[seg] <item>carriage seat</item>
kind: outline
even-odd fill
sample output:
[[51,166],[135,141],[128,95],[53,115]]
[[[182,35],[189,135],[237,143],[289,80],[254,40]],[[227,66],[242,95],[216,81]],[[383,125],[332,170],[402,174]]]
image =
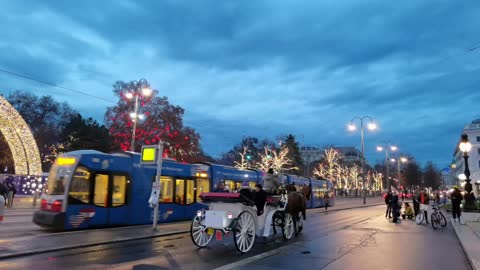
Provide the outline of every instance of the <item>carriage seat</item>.
[[269,206],[278,207],[280,205],[281,199],[281,195],[268,195],[266,198],[266,204]]

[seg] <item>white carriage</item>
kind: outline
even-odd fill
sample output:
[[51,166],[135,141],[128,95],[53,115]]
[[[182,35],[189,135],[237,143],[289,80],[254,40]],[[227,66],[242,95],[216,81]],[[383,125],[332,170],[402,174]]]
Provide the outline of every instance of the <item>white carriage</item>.
[[238,251],[245,253],[251,249],[257,236],[269,237],[276,232],[276,226],[281,229],[284,239],[288,240],[292,238],[295,232],[301,232],[303,225],[303,218],[296,220],[286,210],[288,202],[288,196],[285,194],[278,196],[267,197],[267,201],[262,215],[257,216],[257,210],[252,200],[238,193],[202,193],[200,197],[202,198],[203,202],[208,204],[208,210],[204,210],[198,211],[196,216],[193,220],[191,227],[191,236],[193,243],[199,247],[205,247],[211,242],[215,234],[220,238],[224,235],[233,234],[234,243]]

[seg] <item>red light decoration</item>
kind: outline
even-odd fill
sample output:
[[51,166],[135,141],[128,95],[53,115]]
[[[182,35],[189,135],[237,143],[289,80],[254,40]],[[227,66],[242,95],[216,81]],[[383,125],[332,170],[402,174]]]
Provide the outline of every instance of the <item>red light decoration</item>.
[[190,139],[189,138],[188,136],[184,136],[186,137],[184,138],[186,141]]

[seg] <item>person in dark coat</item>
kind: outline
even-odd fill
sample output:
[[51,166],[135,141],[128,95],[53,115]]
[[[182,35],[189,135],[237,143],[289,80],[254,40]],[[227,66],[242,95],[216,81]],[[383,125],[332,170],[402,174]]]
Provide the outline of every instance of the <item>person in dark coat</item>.
[[263,214],[264,208],[266,201],[267,194],[263,189],[261,184],[257,184],[255,185],[256,191],[254,198],[255,205],[257,209],[257,215],[259,216]]
[[392,213],[393,219],[392,221],[395,223],[398,221],[398,217],[400,216],[399,197],[397,193],[394,193],[392,196],[392,201],[391,199],[390,205]]
[[454,191],[450,194],[452,206],[452,211],[453,217],[455,222],[457,222],[457,216],[458,218],[458,223],[460,220],[461,213],[460,209],[460,205],[462,200],[463,200],[463,196],[460,191],[458,187],[459,186],[454,186]]
[[6,183],[0,182],[0,196],[3,196],[4,198],[4,204],[7,205],[7,198],[8,190],[6,185],[4,184]]
[[392,210],[391,207],[392,193],[390,190],[385,197],[385,203],[387,206],[386,215],[385,213],[385,218],[391,218],[391,214]]

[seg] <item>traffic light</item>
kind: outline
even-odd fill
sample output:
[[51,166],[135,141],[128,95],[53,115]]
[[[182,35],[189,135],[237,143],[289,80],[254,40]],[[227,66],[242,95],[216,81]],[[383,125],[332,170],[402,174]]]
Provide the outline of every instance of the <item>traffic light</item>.
[[247,160],[251,160],[251,156],[249,155],[246,156]]

